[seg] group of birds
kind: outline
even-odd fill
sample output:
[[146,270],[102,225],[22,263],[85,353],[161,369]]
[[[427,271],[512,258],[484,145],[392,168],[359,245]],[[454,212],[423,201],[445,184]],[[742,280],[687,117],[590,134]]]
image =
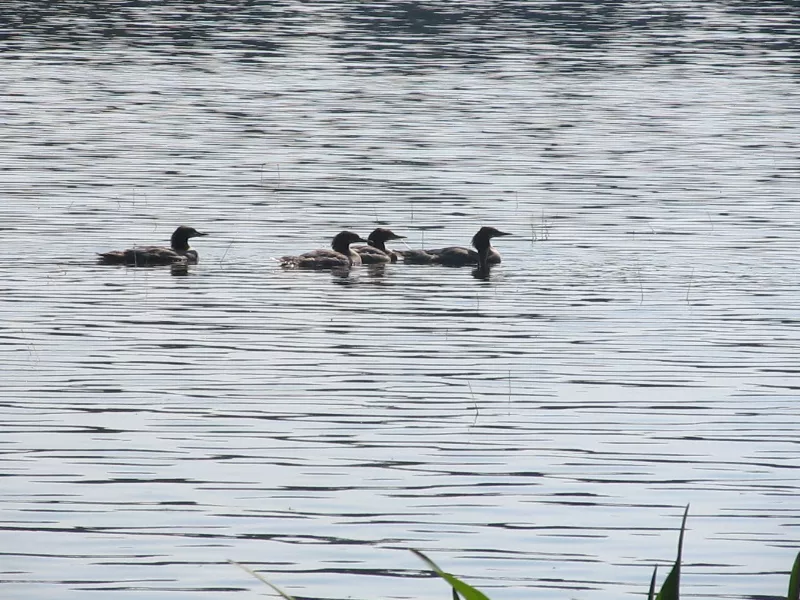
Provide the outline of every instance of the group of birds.
[[[406,238],[385,228],[376,228],[365,240],[352,231],[342,231],[334,237],[330,249],[319,249],[297,256],[285,256],[278,259],[283,268],[317,269],[348,269],[354,265],[392,263],[402,259],[405,263],[424,264],[436,264],[455,267],[472,265],[477,267],[478,272],[488,274],[490,266],[501,262],[500,254],[491,245],[492,238],[510,235],[493,227],[483,226],[472,238],[473,249],[457,246],[432,249],[389,250],[386,246],[387,242]],[[172,235],[170,247],[154,246],[140,246],[125,250],[105,252],[98,255],[100,264],[138,266],[181,265],[198,263],[198,253],[189,246],[189,239],[208,235],[188,226],[179,226]],[[367,245],[351,246],[360,242]]]

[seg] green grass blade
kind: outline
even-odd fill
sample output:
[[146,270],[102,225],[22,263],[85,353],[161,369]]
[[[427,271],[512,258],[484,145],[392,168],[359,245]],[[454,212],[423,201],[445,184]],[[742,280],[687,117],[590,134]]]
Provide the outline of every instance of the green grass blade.
[[445,572],[440,568],[434,562],[421,552],[412,548],[411,551],[427,564],[433,570],[442,578],[449,583],[454,591],[461,595],[464,600],[490,600],[487,596],[478,590],[472,587],[450,574]]
[[665,580],[660,591],[656,597],[656,600],[679,600],[680,576],[682,557],[682,550],[686,521],[688,515],[689,505],[687,505],[683,517],[679,538],[677,559]]
[[680,565],[676,561],[665,580],[655,600],[679,600],[680,570]]
[[295,600],[292,596],[284,592],[276,586],[271,583],[258,573],[246,566],[236,562],[232,560],[228,560],[228,562],[240,568],[251,575],[267,585],[274,591],[286,600]]
[[654,571],[651,580],[648,595],[648,600],[654,600],[655,596],[655,587],[657,575],[657,565],[654,567]]
[[788,596],[788,600],[800,600],[800,551],[794,561],[794,562],[790,577]]

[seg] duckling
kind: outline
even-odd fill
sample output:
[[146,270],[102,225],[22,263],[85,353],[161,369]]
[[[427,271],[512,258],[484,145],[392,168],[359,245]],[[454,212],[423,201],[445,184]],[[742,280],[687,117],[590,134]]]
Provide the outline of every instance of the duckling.
[[385,242],[390,240],[405,239],[405,236],[397,235],[390,230],[385,228],[377,228],[370,233],[367,240],[368,246],[356,246],[354,249],[360,256],[363,264],[368,264],[393,263],[397,261],[397,253],[386,248]]
[[491,245],[491,238],[512,235],[492,227],[484,226],[472,237],[472,244],[475,250],[464,247],[455,246],[436,249],[420,250],[412,250],[397,252],[403,256],[405,262],[416,264],[438,264],[455,267],[471,265],[478,265],[482,268],[501,263],[501,255]]
[[297,256],[284,256],[279,259],[282,267],[287,268],[318,269],[347,269],[352,266],[362,264],[362,260],[359,254],[350,248],[350,244],[360,242],[368,242],[352,231],[342,231],[332,239],[331,250],[325,249],[319,249]]
[[198,253],[189,246],[188,239],[195,237],[207,236],[207,233],[202,233],[191,227],[179,226],[173,233],[171,237],[171,247],[155,246],[143,246],[125,250],[111,251],[98,254],[98,263],[112,265],[118,265],[122,264],[135,267],[169,265],[177,263],[194,264],[198,262]]

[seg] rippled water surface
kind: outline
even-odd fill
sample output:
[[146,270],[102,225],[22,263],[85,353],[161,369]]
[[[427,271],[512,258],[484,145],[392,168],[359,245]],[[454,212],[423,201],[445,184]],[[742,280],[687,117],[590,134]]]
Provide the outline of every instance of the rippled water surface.
[[[798,171],[800,32],[796,2],[564,2],[184,3],[175,1],[40,5],[12,0],[3,17],[0,62],[1,283],[0,450],[0,596],[5,599],[151,598],[262,598],[264,585],[225,561],[244,561],[292,594],[305,598],[447,598],[450,592],[406,549],[418,547],[495,598],[609,599],[644,595],[655,563],[663,576],[674,555],[682,507],[691,502],[682,585],[685,594],[720,597],[782,596],[800,540],[798,409],[800,362]],[[515,234],[495,241],[504,261],[484,280],[463,269],[398,264],[340,274],[282,271],[273,258],[324,246],[343,227],[366,234],[379,223],[407,236],[410,248],[465,244],[483,223]],[[94,252],[162,241],[182,222],[212,234],[194,242],[202,262],[187,273],[95,265]]]

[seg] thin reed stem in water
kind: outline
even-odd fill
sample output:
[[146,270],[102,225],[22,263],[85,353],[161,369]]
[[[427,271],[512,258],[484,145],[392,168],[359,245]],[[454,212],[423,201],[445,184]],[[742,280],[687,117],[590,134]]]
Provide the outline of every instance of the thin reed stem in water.
[[509,368],[508,375],[508,394],[509,414],[510,412],[511,398],[512,394],[511,379],[511,371]]
[[473,427],[476,423],[479,415],[479,409],[478,404],[472,389],[471,384],[469,381],[467,381],[468,387],[473,400],[475,411],[475,418],[472,425]]
[[219,265],[222,266],[224,260],[229,250],[234,242],[233,243],[233,239],[226,248],[224,253],[219,262]]

